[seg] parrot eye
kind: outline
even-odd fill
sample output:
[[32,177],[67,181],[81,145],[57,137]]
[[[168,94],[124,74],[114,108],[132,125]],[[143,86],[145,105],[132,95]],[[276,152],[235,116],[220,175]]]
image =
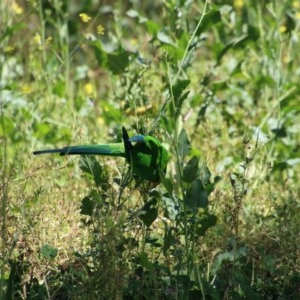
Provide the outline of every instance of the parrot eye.
[[139,143],[144,142],[144,136],[142,135],[137,135],[135,136],[134,136],[128,139],[129,142],[135,142]]

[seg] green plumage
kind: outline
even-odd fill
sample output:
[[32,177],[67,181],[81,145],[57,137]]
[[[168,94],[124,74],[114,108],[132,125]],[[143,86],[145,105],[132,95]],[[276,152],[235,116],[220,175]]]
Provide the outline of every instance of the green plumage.
[[117,156],[126,157],[123,143],[117,143],[113,144],[88,145],[76,146],[69,146],[58,149],[41,150],[32,152],[34,155],[50,153],[59,153],[60,156],[69,155],[100,155]]
[[49,153],[59,153],[61,156],[66,155],[97,155],[118,156],[126,158],[126,160],[131,166],[133,174],[143,179],[154,181],[159,181],[159,170],[165,173],[169,156],[168,152],[156,138],[149,136],[138,135],[131,138],[129,138],[126,130],[122,127],[123,133],[123,143],[107,144],[93,145],[73,146],[65,147],[58,149],[41,150],[32,152],[35,155]]

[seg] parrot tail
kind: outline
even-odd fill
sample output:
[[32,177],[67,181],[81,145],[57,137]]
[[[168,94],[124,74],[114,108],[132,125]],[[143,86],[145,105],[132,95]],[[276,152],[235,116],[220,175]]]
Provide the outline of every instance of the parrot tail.
[[100,155],[115,156],[126,157],[126,156],[123,143],[116,143],[114,144],[93,145],[73,146],[65,147],[58,149],[54,149],[42,150],[34,151],[33,154],[36,155],[50,153],[59,153],[60,156],[69,155]]

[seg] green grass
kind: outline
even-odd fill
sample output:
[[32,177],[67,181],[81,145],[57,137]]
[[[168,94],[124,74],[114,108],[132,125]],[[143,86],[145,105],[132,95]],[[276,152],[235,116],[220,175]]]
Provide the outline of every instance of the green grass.
[[[0,96],[1,180],[0,299],[296,299],[300,297],[299,226],[300,214],[299,193],[299,70],[300,61],[298,43],[300,20],[300,4],[296,1],[216,1],[212,4],[202,1],[116,1],[95,5],[90,2],[73,4],[58,0],[54,1],[1,2],[0,6]],[[122,125],[131,133],[150,133],[165,144],[171,155],[166,176],[158,187],[129,177],[123,158],[88,158],[48,156],[33,157],[32,150],[90,143],[120,142]]]

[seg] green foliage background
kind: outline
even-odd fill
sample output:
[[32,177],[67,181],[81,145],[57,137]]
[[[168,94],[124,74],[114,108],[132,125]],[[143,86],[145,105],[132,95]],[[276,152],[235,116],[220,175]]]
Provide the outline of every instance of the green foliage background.
[[[0,294],[2,299],[296,299],[300,296],[299,227],[300,213],[299,190],[300,133],[299,53],[300,1],[174,1],[71,1],[49,0],[45,1],[1,1],[0,6],[0,86],[1,190]],[[122,158],[32,156],[32,150],[80,144],[120,142],[122,125],[132,134],[145,133],[155,136],[165,144],[171,155],[167,172],[158,186],[132,179]]]

